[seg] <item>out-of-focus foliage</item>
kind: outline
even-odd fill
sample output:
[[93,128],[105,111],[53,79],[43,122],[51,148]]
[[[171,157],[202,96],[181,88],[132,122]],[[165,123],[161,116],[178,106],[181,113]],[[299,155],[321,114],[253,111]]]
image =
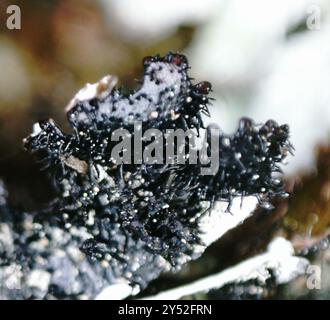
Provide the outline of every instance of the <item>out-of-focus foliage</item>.
[[317,149],[317,163],[316,170],[310,173],[305,173],[300,176],[297,176],[293,187],[291,199],[289,201],[289,209],[284,221],[284,228],[291,234],[305,238],[305,241],[310,241],[314,238],[320,237],[329,232],[330,220],[330,150],[329,146],[322,146]]

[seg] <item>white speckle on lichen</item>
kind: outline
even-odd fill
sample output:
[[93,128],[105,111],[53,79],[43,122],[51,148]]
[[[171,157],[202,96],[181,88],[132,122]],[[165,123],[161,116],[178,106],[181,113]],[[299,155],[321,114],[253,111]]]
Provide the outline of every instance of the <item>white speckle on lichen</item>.
[[[19,265],[14,263],[9,266],[6,266],[0,269],[0,290],[3,285],[4,285],[7,289],[12,290],[18,289],[17,290],[21,289],[22,279],[23,278],[22,267]],[[1,295],[1,289],[0,291],[0,297]]]
[[35,269],[28,275],[27,280],[27,285],[30,287],[36,288],[42,291],[46,291],[48,288],[50,281],[51,277],[50,273],[40,269]]
[[95,218],[94,220],[95,214],[95,210],[90,210],[88,213],[88,218],[86,222],[86,224],[91,226],[94,225]]
[[152,119],[156,119],[158,117],[159,113],[156,111],[152,111],[150,114],[150,118]]

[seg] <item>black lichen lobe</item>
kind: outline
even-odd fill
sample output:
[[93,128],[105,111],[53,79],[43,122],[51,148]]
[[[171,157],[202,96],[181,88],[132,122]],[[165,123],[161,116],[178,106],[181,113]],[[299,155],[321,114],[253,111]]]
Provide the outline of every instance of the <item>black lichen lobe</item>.
[[[68,120],[73,128],[84,133],[87,131],[94,132],[98,132],[98,136],[103,132],[104,138],[108,138],[110,132],[117,128],[131,128],[134,121],[142,122],[144,129],[153,128],[172,128],[170,127],[198,128],[202,125],[201,118],[201,111],[207,111],[208,100],[207,95],[210,89],[206,83],[193,85],[187,73],[188,67],[188,62],[184,56],[176,54],[169,54],[162,58],[157,56],[144,59],[144,77],[142,86],[137,90],[127,95],[114,88],[109,94],[100,99],[92,99],[87,102],[81,101],[71,106],[68,111]],[[98,151],[103,155],[103,150]]]
[[[203,164],[176,163],[159,165],[142,163],[117,164],[110,155],[116,143],[111,138],[113,131],[119,128],[128,129],[134,139],[134,122],[142,122],[143,132],[153,127],[165,133],[166,129],[193,129],[199,136],[201,130],[206,129],[206,138],[209,142],[210,127],[204,128],[202,114],[209,115],[208,106],[210,100],[211,84],[206,81],[194,84],[188,74],[189,65],[185,56],[170,53],[164,57],[148,57],[144,59],[144,78],[141,88],[127,95],[115,88],[113,81],[98,84],[94,95],[83,98],[78,94],[67,109],[68,120],[73,130],[70,134],[62,132],[52,120],[36,124],[34,131],[24,142],[26,149],[33,153],[52,176],[58,190],[58,197],[49,208],[60,222],[61,227],[68,230],[73,227],[84,227],[92,237],[82,243],[81,250],[93,259],[102,260],[111,257],[109,264],[127,263],[127,252],[134,241],[140,245],[137,249],[166,260],[173,266],[178,266],[197,255],[196,247],[203,244],[199,223],[206,209],[211,209],[216,201],[227,201],[229,205],[234,197],[257,196],[263,204],[273,195],[284,194],[282,182],[275,176],[280,170],[279,165],[291,150],[288,127],[271,121],[259,126],[249,119],[241,119],[237,132],[230,136],[220,132],[218,137],[219,165],[217,172],[210,177],[199,174]],[[113,233],[118,231],[122,236],[121,244]]]

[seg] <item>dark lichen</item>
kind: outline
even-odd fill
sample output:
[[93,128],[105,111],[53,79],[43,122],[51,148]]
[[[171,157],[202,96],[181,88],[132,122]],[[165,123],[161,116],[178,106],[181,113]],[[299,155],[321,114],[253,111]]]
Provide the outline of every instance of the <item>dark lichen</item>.
[[[59,242],[65,252],[68,244],[81,249],[88,256],[88,264],[97,275],[101,264],[106,265],[99,278],[108,283],[117,278],[124,278],[143,287],[166,267],[163,258],[175,267],[200,254],[196,247],[203,244],[199,223],[202,216],[214,207],[215,201],[228,201],[228,211],[233,198],[253,195],[259,198],[261,204],[267,204],[270,197],[284,194],[282,182],[274,175],[281,170],[279,165],[292,148],[288,141],[289,127],[269,120],[265,125],[257,125],[250,119],[241,119],[237,131],[231,136],[218,131],[217,142],[219,149],[219,168],[213,176],[200,175],[200,170],[204,165],[199,161],[194,164],[185,163],[157,164],[136,163],[132,164],[117,164],[110,155],[116,144],[110,137],[117,128],[127,129],[134,140],[134,122],[138,121],[142,124],[143,132],[151,128],[156,128],[163,132],[168,129],[192,129],[199,137],[204,129],[210,152],[212,126],[204,128],[202,114],[209,115],[208,106],[210,100],[211,84],[206,81],[194,84],[188,74],[189,65],[186,56],[170,53],[164,57],[148,57],[144,59],[144,78],[141,88],[126,95],[115,87],[115,77],[109,77],[99,83],[93,96],[85,99],[74,98],[67,109],[68,120],[72,129],[72,133],[64,133],[52,120],[36,123],[34,132],[24,141],[25,148],[34,154],[51,176],[57,189],[58,196],[44,211],[36,213],[32,218],[34,223],[38,222],[44,236],[51,243],[58,241],[50,234],[56,229],[70,236],[66,242]],[[20,249],[25,259],[31,259],[31,239],[25,239]],[[48,246],[37,253],[49,261],[55,252]],[[17,234],[22,227],[18,226],[13,229],[20,243],[24,237]],[[36,259],[32,258],[30,269],[36,269]],[[131,265],[134,257],[140,260],[137,267]],[[68,292],[64,290],[63,296],[76,295]],[[81,270],[79,265],[75,264],[76,270]],[[82,236],[82,229],[88,236]],[[146,141],[141,146],[146,149]],[[187,141],[185,148],[191,147]],[[39,232],[35,237],[41,237]]]

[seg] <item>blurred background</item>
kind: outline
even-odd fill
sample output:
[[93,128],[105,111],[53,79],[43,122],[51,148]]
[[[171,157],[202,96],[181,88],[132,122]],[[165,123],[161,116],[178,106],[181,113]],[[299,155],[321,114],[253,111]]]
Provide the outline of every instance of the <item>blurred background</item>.
[[[284,168],[287,189],[293,194],[289,201],[276,205],[273,215],[249,221],[242,227],[215,244],[206,253],[203,264],[193,263],[178,275],[165,277],[177,284],[206,273],[211,273],[259,252],[274,234],[280,234],[292,240],[298,251],[309,248],[328,236],[330,223],[330,3],[326,0],[292,0],[287,2],[271,0],[205,0],[201,1],[185,0],[152,1],[148,0],[46,0],[12,1],[0,0],[0,176],[7,184],[11,204],[29,209],[36,209],[52,198],[53,192],[49,181],[32,158],[22,150],[22,139],[30,133],[34,122],[52,117],[65,131],[67,127],[64,108],[76,92],[87,82],[95,82],[106,74],[118,75],[122,86],[131,89],[137,86],[137,80],[142,78],[142,58],[147,55],[164,54],[170,51],[186,54],[191,66],[191,75],[196,81],[209,80],[213,85],[213,96],[216,100],[210,108],[212,119],[205,119],[206,123],[215,121],[226,133],[234,132],[240,117],[248,116],[261,123],[271,118],[280,123],[289,123],[295,154]],[[327,297],[329,291],[326,285],[322,293],[305,292],[297,281],[274,295],[278,297]],[[21,11],[21,30],[7,29],[7,8],[12,4],[18,5]],[[325,249],[314,258],[329,267],[330,253]]]

